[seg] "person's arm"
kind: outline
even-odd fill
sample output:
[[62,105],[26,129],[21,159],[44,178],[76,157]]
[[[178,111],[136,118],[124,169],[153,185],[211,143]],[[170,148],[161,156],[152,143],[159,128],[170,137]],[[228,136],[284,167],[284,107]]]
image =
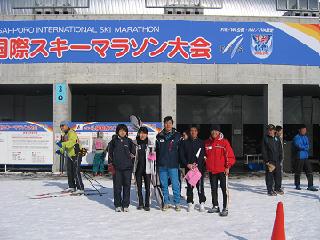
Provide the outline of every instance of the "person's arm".
[[181,141],[180,144],[178,151],[179,155],[179,160],[180,164],[184,167],[186,167],[188,163],[186,158],[185,155],[185,142],[183,141]]
[[303,144],[301,140],[301,137],[297,136],[295,137],[294,137],[293,141],[294,145],[299,151],[304,150],[305,150],[305,146]]
[[205,166],[205,147],[204,142],[202,142],[201,147],[200,156],[199,154],[198,161],[199,169],[204,170]]
[[309,151],[310,145],[309,144],[309,140],[307,136],[305,136],[306,138],[306,142],[305,149],[303,150]]
[[107,148],[108,152],[108,164],[112,164],[113,162],[113,155],[114,147],[114,143],[113,141],[115,140],[111,140],[109,143]]
[[136,154],[136,144],[134,144],[134,143],[129,137],[130,147],[130,153],[131,159],[135,160],[134,159]]
[[267,152],[266,142],[265,138],[263,138],[262,143],[262,156],[265,163],[269,162]]
[[235,156],[233,150],[230,145],[229,141],[227,140],[225,140],[225,146],[226,156],[225,167],[226,169],[230,169],[235,163],[236,161]]
[[156,139],[155,146],[156,158],[156,160],[157,162],[160,156],[160,152],[159,141],[160,140]]
[[278,143],[279,147],[279,150],[280,162],[282,161],[284,156],[283,155],[283,146],[281,141],[279,137],[279,145]]

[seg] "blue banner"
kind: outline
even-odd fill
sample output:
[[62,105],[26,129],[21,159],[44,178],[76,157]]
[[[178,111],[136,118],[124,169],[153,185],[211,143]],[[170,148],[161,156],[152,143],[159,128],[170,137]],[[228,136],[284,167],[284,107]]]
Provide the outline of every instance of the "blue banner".
[[62,62],[83,63],[145,63],[164,62],[199,64],[268,64],[314,66],[320,66],[320,29],[319,24],[309,24],[266,22],[223,22],[201,21],[163,20],[37,20],[33,21],[0,21],[0,64],[37,63],[58,63]]

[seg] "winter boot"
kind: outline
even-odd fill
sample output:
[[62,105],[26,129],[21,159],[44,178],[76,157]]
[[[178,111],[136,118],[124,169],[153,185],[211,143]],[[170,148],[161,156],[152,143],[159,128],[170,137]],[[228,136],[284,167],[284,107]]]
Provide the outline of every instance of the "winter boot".
[[269,191],[268,194],[268,196],[277,196],[277,193],[274,191]]
[[312,186],[311,186],[307,188],[307,190],[312,191],[318,191],[318,189],[316,187]]
[[84,194],[84,190],[81,190],[79,189],[71,193],[71,195],[75,195],[75,196],[79,195],[83,195]]
[[201,203],[200,206],[200,210],[198,211],[202,212],[205,212],[205,207],[204,203]]
[[221,218],[222,217],[224,217],[228,216],[228,209],[224,208],[220,213]]
[[283,195],[284,193],[285,192],[281,189],[274,191],[277,193],[275,194]]
[[212,208],[208,210],[208,213],[220,213],[220,211],[219,206],[213,206]]
[[187,212],[191,212],[194,208],[193,204],[192,203],[188,203],[188,207]]
[[120,207],[116,207],[118,208],[115,208],[115,212],[121,212],[121,208]]
[[180,205],[175,205],[175,211],[180,212],[181,210],[181,209]]
[[165,204],[164,205],[162,209],[162,211],[167,211],[169,209],[169,205]]
[[150,211],[150,207],[149,206],[145,206],[144,209],[146,211]]
[[126,207],[124,207],[123,210],[123,212],[129,212],[129,209]]

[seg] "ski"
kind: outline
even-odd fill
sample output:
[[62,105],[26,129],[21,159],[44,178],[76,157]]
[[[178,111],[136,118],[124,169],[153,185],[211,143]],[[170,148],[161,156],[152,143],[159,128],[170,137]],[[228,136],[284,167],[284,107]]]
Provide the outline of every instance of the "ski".
[[30,199],[39,199],[54,198],[58,197],[75,196],[80,196],[85,195],[83,196],[100,195],[100,196],[108,193],[99,193],[95,191],[96,192],[92,192],[81,194],[80,194],[69,192],[60,193],[45,195],[40,196],[30,197]]
[[[34,195],[37,197],[40,197],[50,195],[64,194],[68,193],[72,193],[73,192],[65,191],[59,191],[55,192],[51,192]],[[84,191],[88,192],[93,192],[97,190],[94,189],[89,189]]]

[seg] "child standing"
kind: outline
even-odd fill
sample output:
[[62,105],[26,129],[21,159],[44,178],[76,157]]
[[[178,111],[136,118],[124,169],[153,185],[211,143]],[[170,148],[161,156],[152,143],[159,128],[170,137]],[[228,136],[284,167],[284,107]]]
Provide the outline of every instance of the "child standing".
[[[143,209],[146,211],[150,211],[150,189],[151,173],[154,168],[154,161],[148,160],[149,152],[150,154],[150,149],[148,137],[148,128],[143,126],[138,130],[138,134],[136,139],[136,143],[137,147],[135,163],[134,168],[134,172],[136,180],[137,188],[138,201],[138,205],[137,209],[139,210]],[[145,201],[143,201],[142,190],[142,181],[144,181],[145,189]]]
[[93,164],[93,175],[96,176],[99,174],[101,177],[104,172],[104,165],[106,153],[106,144],[103,138],[103,133],[101,132],[97,132],[97,138],[94,139],[93,144],[93,151],[94,155]]
[[[227,139],[225,139],[223,135],[220,131],[220,125],[212,125],[210,129],[210,138],[205,141],[206,168],[209,173],[209,177],[211,186],[212,201],[213,207],[207,212],[212,213],[219,213],[223,217],[228,215],[228,180],[229,170],[234,164],[236,160],[232,149]],[[218,201],[218,182],[220,182],[220,186],[222,191],[223,199],[223,210],[220,212]]]
[[[190,171],[194,170],[196,167],[200,171],[201,177],[196,185],[198,193],[199,200],[200,206],[200,212],[205,212],[205,206],[204,206],[206,199],[204,189],[204,185],[205,163],[204,156],[205,150],[204,141],[198,138],[199,129],[195,126],[190,127],[190,137],[182,142],[181,150],[180,155],[181,160],[185,166],[185,170],[186,174]],[[187,182],[187,193],[188,213],[194,208],[193,203],[194,205],[193,196],[193,188],[194,188],[191,184]]]
[[116,128],[116,135],[113,136],[111,141],[108,147],[109,163],[109,167],[114,169],[113,179],[114,197],[114,204],[116,213],[121,211],[128,212],[128,208],[130,203],[130,198],[131,178],[133,169],[135,152],[135,146],[132,140],[128,138],[128,127],[124,124],[119,124]]

